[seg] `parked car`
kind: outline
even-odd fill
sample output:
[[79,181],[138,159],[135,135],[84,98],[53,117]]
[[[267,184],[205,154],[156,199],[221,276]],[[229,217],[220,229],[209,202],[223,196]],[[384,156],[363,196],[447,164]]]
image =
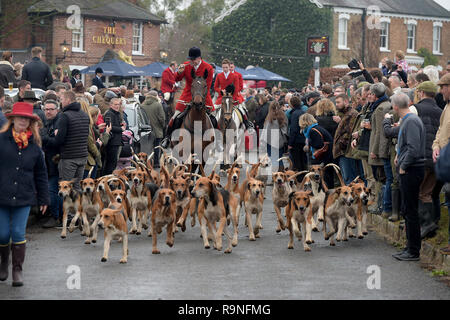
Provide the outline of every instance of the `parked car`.
[[141,108],[139,103],[129,101],[125,106],[125,110],[124,110],[128,117],[129,128],[133,133],[133,148],[135,153],[144,152],[150,155],[152,151],[153,153],[152,146],[151,135],[152,129],[148,118],[145,112]]
[[[4,93],[12,98],[18,94],[18,88],[14,88],[11,90],[10,90],[7,88],[5,88]],[[41,89],[38,88],[34,88],[31,90],[35,92],[35,96],[39,99],[43,99],[41,98],[45,95],[45,91]]]

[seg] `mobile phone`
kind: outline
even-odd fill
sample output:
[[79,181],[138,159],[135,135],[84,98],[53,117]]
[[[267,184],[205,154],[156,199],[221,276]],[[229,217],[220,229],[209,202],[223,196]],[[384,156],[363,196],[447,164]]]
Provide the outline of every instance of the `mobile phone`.
[[105,117],[105,122],[108,127],[111,123],[111,118],[109,117]]

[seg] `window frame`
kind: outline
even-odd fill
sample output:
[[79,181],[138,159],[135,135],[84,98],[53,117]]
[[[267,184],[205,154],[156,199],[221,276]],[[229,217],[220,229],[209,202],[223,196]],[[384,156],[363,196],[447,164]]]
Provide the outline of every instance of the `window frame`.
[[[442,50],[441,52],[442,46],[442,32],[443,26],[442,22],[434,22],[433,25],[433,46],[432,50],[434,55],[443,55]],[[436,39],[435,38],[435,34],[436,36],[435,30],[437,30],[439,31],[439,35],[438,39]],[[435,41],[437,40],[438,42],[438,50],[435,50]]]
[[[71,43],[72,52],[76,52],[85,53],[84,48],[84,18],[82,17],[80,17],[80,29],[73,29],[72,32],[72,45]],[[74,44],[75,43],[74,39],[74,35],[79,35],[79,40],[78,40],[80,45],[79,47],[75,47]]]
[[[390,26],[391,20],[388,18],[382,18],[381,17],[380,22],[383,26],[384,23],[386,26],[386,34],[384,35],[383,36],[382,32],[384,29],[385,28],[380,29],[380,51],[383,52],[390,52],[389,46],[390,34]],[[386,38],[386,46],[384,46],[383,48],[381,38],[384,37]]]
[[[350,15],[348,14],[340,14],[338,18],[338,49],[341,50],[350,50],[348,47],[348,22],[350,19]],[[342,36],[343,44],[341,41],[341,34]],[[342,20],[343,24],[340,24]]]
[[[415,20],[410,20],[412,19],[408,20],[405,23],[407,27],[407,53],[417,53],[416,50],[417,29],[417,21]],[[413,34],[411,38],[410,35],[410,26],[412,26],[412,30]],[[412,39],[412,48],[409,47],[410,39]]]
[[[132,31],[133,32],[132,39],[132,55],[143,55],[143,23],[141,22],[133,22],[133,26]],[[139,47],[138,49],[140,50],[134,50],[135,46],[135,29],[136,25],[138,26],[139,30],[139,41],[138,45]]]

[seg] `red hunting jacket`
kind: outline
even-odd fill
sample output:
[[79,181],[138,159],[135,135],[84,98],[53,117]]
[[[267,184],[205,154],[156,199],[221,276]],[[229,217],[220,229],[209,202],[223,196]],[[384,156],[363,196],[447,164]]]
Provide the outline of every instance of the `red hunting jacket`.
[[239,91],[238,89],[239,102],[240,104],[244,102],[245,99],[242,96],[240,92],[244,89],[244,84],[243,77],[241,73],[235,71],[233,74],[237,75],[237,76],[239,80]]
[[[192,101],[192,97],[191,90],[193,79],[191,75],[191,71],[195,68],[190,65],[188,61],[183,64],[187,64],[184,70],[181,74],[177,72],[176,74],[175,81],[180,81],[184,78],[186,83],[182,94],[179,99],[178,104],[182,104],[186,105]],[[208,73],[206,81],[208,89],[207,90],[207,95],[205,101],[206,106],[214,110],[214,108],[210,93],[214,72],[212,66],[204,61],[202,61],[199,67],[195,73],[196,77],[203,77],[207,69]],[[179,106],[177,104],[177,110],[179,110]]]
[[163,71],[162,76],[161,90],[163,93],[170,92],[168,93],[175,92],[174,85],[176,83],[175,79],[176,75],[169,67]]
[[239,81],[238,77],[234,74],[230,72],[227,79],[225,76],[225,73],[222,73],[218,74],[216,78],[214,90],[219,93],[219,95],[215,103],[217,105],[221,105],[223,96],[222,95],[222,90],[225,90],[229,85],[233,84],[235,88],[233,96],[233,100],[235,101],[239,101]]

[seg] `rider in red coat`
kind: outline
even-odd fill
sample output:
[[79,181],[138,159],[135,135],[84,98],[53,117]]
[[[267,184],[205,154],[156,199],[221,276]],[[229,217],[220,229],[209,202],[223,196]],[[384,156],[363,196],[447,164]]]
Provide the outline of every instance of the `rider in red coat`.
[[238,98],[239,104],[237,108],[242,115],[244,124],[246,127],[246,129],[254,129],[254,125],[248,119],[248,111],[245,106],[244,102],[245,100],[242,95],[241,93],[244,88],[244,85],[243,78],[242,74],[236,71],[234,63],[230,60],[230,69],[231,73],[235,75],[238,79],[239,86],[237,94]]
[[192,71],[194,71],[197,77],[202,77],[207,76],[206,80],[207,86],[207,94],[205,100],[205,104],[211,120],[214,127],[217,128],[217,122],[214,116],[210,116],[210,112],[214,111],[213,103],[210,95],[210,91],[214,74],[214,71],[211,65],[202,60],[201,55],[201,51],[198,47],[194,47],[189,50],[189,55],[188,59],[190,60],[181,65],[175,75],[175,81],[181,81],[185,78],[185,88],[177,103],[175,112],[168,125],[166,136],[161,142],[161,146],[165,149],[169,148],[172,132],[180,127],[182,119],[181,113],[185,110],[187,105],[192,101],[191,89],[193,80],[192,75]]
[[176,80],[175,82],[176,75],[177,63],[175,62],[171,62],[170,66],[162,72],[161,90],[164,96],[164,98],[168,103],[172,100],[173,96],[173,94],[176,90]]

